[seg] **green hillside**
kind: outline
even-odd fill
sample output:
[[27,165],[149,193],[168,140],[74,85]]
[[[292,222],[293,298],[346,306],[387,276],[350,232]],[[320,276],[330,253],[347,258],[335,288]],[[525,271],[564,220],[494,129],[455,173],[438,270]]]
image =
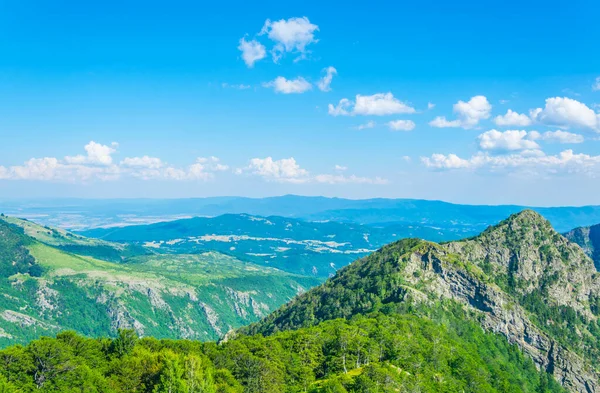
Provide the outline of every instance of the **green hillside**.
[[89,238],[58,228],[43,226],[31,221],[2,215],[0,219],[6,222],[23,228],[25,234],[43,243],[74,254],[89,256],[108,261],[119,262],[131,256],[152,254],[152,250],[143,247],[125,243],[118,243]]
[[[274,269],[242,262],[232,257],[214,252],[190,255],[141,255],[116,263],[67,252],[43,243],[25,234],[26,228],[0,220],[0,290],[0,346],[21,342],[26,342],[43,334],[53,334],[64,329],[72,329],[89,336],[115,335],[119,328],[134,328],[140,335],[170,338],[217,339],[231,329],[256,321],[300,292],[319,283],[319,279],[293,275]],[[37,238],[50,242],[38,233]]]
[[379,311],[409,313],[428,316],[441,303],[456,302],[486,330],[504,335],[509,342],[517,344],[538,366],[551,373],[569,390],[579,392],[599,392],[600,361],[600,277],[591,261],[578,246],[555,232],[547,221],[533,211],[524,211],[469,240],[438,244],[411,238],[391,244],[343,269],[324,284],[302,295],[258,323],[242,329],[244,333],[272,334],[281,331],[314,326],[324,321]]

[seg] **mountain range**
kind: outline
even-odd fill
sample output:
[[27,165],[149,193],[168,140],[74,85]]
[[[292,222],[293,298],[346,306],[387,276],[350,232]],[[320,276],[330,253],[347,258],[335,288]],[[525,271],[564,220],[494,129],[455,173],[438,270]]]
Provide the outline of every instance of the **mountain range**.
[[418,237],[430,240],[448,240],[460,238],[472,234],[422,226],[414,226],[400,223],[375,226],[351,223],[328,221],[308,221],[277,216],[262,217],[245,214],[226,214],[215,217],[197,217],[144,225],[92,229],[78,233],[87,237],[130,244],[136,247],[144,247],[158,253],[193,253],[201,251],[212,250],[228,254],[245,261],[276,268],[293,273],[326,277],[334,274],[337,269],[397,239],[407,237]]
[[46,225],[74,230],[83,230],[99,227],[144,224],[199,216],[214,217],[225,214],[247,214],[255,216],[277,216],[314,221],[326,220],[362,224],[402,223],[414,226],[423,226],[475,234],[511,215],[525,209],[534,210],[546,217],[558,231],[565,232],[579,226],[588,226],[600,223],[600,206],[564,207],[534,207],[511,205],[469,205],[427,200],[409,199],[388,199],[382,198],[357,200],[337,198],[287,195],[267,198],[221,197],[178,199],[20,199],[0,199],[0,210],[8,215],[29,218]]
[[[438,243],[416,238],[396,240],[342,268],[322,284],[322,278],[291,273],[202,248],[208,244],[179,253],[169,247],[183,242],[181,234],[199,227],[215,232],[227,230],[248,242],[252,231],[272,231],[262,236],[275,242],[285,236],[325,243],[334,229],[354,247],[369,241],[361,224],[309,223],[279,217],[225,216],[223,226],[213,219],[191,219],[143,227],[94,229],[97,239],[9,217],[0,219],[0,344],[28,343],[27,347],[12,347],[0,352],[0,387],[24,390],[69,391],[88,384],[92,391],[316,392],[383,392],[406,391],[439,392],[600,392],[600,275],[592,259],[597,249],[596,227],[579,228],[562,235],[539,213],[529,209],[512,215],[474,237]],[[56,339],[35,339],[71,328],[89,337],[110,336],[115,339],[86,339],[70,333],[59,333]],[[220,338],[220,344],[150,338],[183,338],[208,341]],[[129,242],[112,242],[110,234]],[[205,390],[189,390],[201,382]],[[202,379],[194,377],[202,369]]]

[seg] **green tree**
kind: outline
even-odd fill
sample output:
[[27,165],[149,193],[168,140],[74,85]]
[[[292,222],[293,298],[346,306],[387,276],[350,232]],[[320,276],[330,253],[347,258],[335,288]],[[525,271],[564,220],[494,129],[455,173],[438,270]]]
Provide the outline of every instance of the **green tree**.
[[120,357],[130,353],[138,340],[138,336],[135,330],[131,329],[119,329],[117,338],[112,342],[112,352],[116,354]]
[[162,369],[159,382],[152,392],[156,393],[186,393],[186,384],[183,377],[185,370],[180,360],[180,357],[171,351],[165,351],[160,355],[160,360],[162,365]]

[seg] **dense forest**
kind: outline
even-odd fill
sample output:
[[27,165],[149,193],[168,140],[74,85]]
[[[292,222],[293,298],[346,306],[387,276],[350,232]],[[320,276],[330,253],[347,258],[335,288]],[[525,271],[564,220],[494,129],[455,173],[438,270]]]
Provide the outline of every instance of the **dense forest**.
[[431,318],[405,314],[379,312],[346,320],[341,319],[324,322],[314,327],[278,333],[271,336],[240,336],[219,344],[184,340],[159,340],[151,338],[139,338],[132,330],[121,330],[117,338],[86,338],[71,332],[59,333],[56,338],[44,337],[25,346],[14,346],[0,351],[0,392],[88,392],[206,393],[329,392],[334,393],[399,392],[563,392],[562,388],[544,372],[538,372],[533,362],[499,336],[487,333],[474,323],[468,322],[459,315],[446,314]]

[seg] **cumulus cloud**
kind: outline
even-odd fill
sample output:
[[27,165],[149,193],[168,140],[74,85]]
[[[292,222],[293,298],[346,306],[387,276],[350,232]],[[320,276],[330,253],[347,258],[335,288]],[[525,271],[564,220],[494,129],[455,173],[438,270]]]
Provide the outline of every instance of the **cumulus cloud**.
[[[239,175],[245,174],[257,175],[268,181],[283,183],[301,184],[306,183],[348,184],[352,183],[357,184],[387,184],[388,180],[378,177],[373,178],[361,177],[355,175],[329,174],[323,174],[311,175],[308,170],[301,167],[293,157],[275,160],[271,156],[264,158],[253,158],[246,167],[237,169],[235,173]],[[338,172],[346,171],[347,167],[336,165],[334,169]]]
[[534,150],[541,147],[532,139],[532,135],[537,137],[537,133],[530,135],[527,131],[521,130],[510,130],[501,132],[494,129],[481,134],[478,138],[480,148],[485,150],[496,151]]
[[269,181],[292,183],[303,183],[308,181],[309,174],[307,170],[301,168],[293,157],[275,160],[271,157],[264,158],[255,158],[251,159],[248,166],[237,173],[249,172],[253,174],[258,175]]
[[244,37],[240,39],[238,48],[242,53],[242,58],[246,64],[249,68],[253,68],[255,63],[256,62],[266,57],[266,50],[264,45],[259,42],[255,40],[246,41]]
[[472,97],[468,102],[458,101],[453,107],[453,112],[457,115],[458,119],[454,120],[448,120],[443,116],[438,116],[428,124],[434,127],[443,128],[449,128],[461,127],[466,129],[473,128],[479,124],[480,120],[487,119],[490,117],[492,107],[485,96],[480,95]]
[[156,157],[145,156],[137,157],[127,157],[118,163],[114,163],[112,155],[116,152],[116,142],[110,146],[97,143],[93,141],[85,146],[86,155],[67,156],[62,160],[54,157],[32,158],[20,165],[10,166],[0,166],[0,179],[7,180],[27,180],[69,182],[73,183],[81,182],[117,180],[126,177],[132,177],[146,180],[151,179],[192,180],[207,180],[212,178],[216,172],[227,170],[228,166],[221,164],[217,157],[198,158],[195,163],[185,168],[179,168],[171,166]]
[[539,150],[532,154],[511,154],[496,156],[485,153],[479,153],[468,159],[463,159],[454,154],[434,154],[430,157],[421,157],[421,161],[426,167],[437,170],[456,170],[461,169],[515,172],[521,172],[531,174],[569,174],[582,173],[594,177],[600,174],[600,156],[593,156],[581,153],[577,154],[569,149],[555,155],[546,155]]
[[546,99],[545,107],[531,110],[531,117],[535,120],[545,125],[569,128],[577,128],[588,129],[600,132],[600,115],[596,114],[593,110],[584,104],[576,100],[565,97],[555,97]]
[[317,84],[318,87],[321,91],[326,92],[331,91],[331,83],[334,75],[337,75],[337,70],[333,67],[331,66],[324,69],[325,75],[321,78]]
[[428,102],[427,109],[430,110],[434,108],[435,108],[436,105],[434,103]]
[[600,91],[600,76],[596,78],[592,86],[592,90],[596,91]]
[[291,80],[289,80],[281,76],[279,76],[272,81],[263,84],[263,86],[269,88],[273,88],[275,92],[280,93],[286,94],[290,94],[297,93],[295,94],[303,93],[307,91],[312,89],[312,85],[307,81],[301,77]]
[[329,114],[333,116],[348,115],[365,115],[380,116],[398,114],[411,114],[417,112],[414,108],[394,97],[392,93],[379,93],[368,96],[357,94],[354,101],[344,98],[340,100],[337,106],[329,103],[328,110]]
[[455,154],[450,154],[446,155],[440,154],[432,154],[432,157],[421,157],[421,161],[423,162],[425,166],[429,168],[440,169],[453,169],[468,168],[472,165],[468,160],[462,159]]
[[394,120],[396,121],[391,121],[387,123],[388,127],[392,130],[397,131],[410,131],[414,129],[416,125],[413,121],[409,120]]
[[530,139],[535,140],[540,140],[564,144],[576,144],[583,143],[585,139],[582,135],[559,130],[556,131],[551,131],[540,133],[533,131],[530,134]]
[[348,169],[346,166],[344,166],[336,164],[334,167],[335,170],[340,172],[345,171]]
[[152,157],[146,155],[141,157],[128,157],[124,159],[121,163],[122,166],[132,168],[142,168],[155,169],[162,168],[163,164],[160,158]]
[[447,120],[445,116],[438,116],[428,123],[430,124],[429,125],[433,127],[440,128],[455,128],[463,126],[460,120]]
[[65,161],[71,164],[83,164],[106,165],[112,164],[112,156],[116,151],[118,144],[114,142],[109,146],[100,144],[93,141],[90,141],[84,148],[87,154],[86,155],[66,156]]
[[377,184],[381,185],[390,183],[387,179],[376,177],[375,178],[361,177],[353,175],[348,176],[337,174],[322,174],[314,176],[314,181],[318,183],[335,184]]
[[499,126],[528,126],[532,124],[531,118],[525,114],[520,114],[509,109],[505,115],[501,115],[497,116],[494,120],[495,124]]
[[320,29],[317,25],[311,23],[307,17],[293,17],[286,20],[284,19],[272,22],[271,20],[267,19],[260,32],[259,35],[265,35],[275,43],[271,53],[274,61],[276,62],[286,53],[296,53],[300,55],[295,59],[297,60],[305,58],[307,54],[307,46],[318,41],[313,34]]

